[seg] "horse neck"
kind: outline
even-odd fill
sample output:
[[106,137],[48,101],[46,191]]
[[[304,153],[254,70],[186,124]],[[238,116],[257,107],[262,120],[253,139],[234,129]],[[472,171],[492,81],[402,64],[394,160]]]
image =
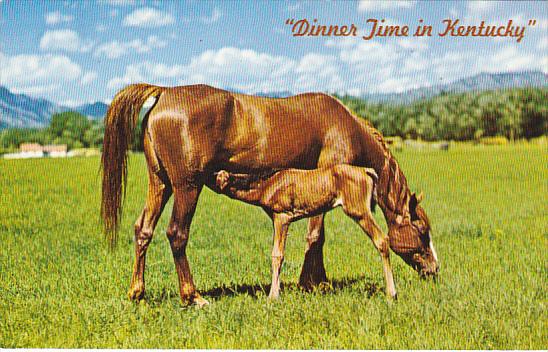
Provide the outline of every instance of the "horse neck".
[[409,216],[408,204],[410,199],[411,193],[407,185],[407,181],[397,162],[392,155],[391,158],[387,161],[384,169],[379,178],[377,192],[378,203],[382,210],[389,226],[401,221],[404,218]]
[[254,205],[258,204],[261,198],[262,194],[262,190],[259,186],[261,179],[261,175],[245,174],[240,175],[232,175],[235,179],[232,185],[229,185],[235,188],[229,191],[229,196],[238,200]]
[[411,194],[405,176],[401,170],[396,160],[388,148],[380,132],[378,131],[366,121],[362,120],[363,132],[363,154],[368,158],[365,162],[367,166],[373,167],[379,176],[377,186],[377,202],[382,210],[389,226],[392,226],[397,220],[398,216],[405,217],[408,215],[408,205]]

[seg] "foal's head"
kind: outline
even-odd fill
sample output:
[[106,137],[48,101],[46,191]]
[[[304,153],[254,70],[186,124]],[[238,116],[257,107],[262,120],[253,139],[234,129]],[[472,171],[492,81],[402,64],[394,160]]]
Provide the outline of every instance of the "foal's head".
[[214,174],[216,178],[215,181],[216,186],[222,191],[239,190],[247,190],[254,187],[257,182],[261,180],[261,174],[242,174],[232,173],[225,170],[221,170]]
[[410,198],[409,205],[409,215],[403,217],[399,216],[389,229],[390,248],[397,254],[408,264],[414,268],[422,277],[435,276],[439,269],[439,265],[437,256],[430,234],[430,223],[425,211],[419,204],[422,198],[422,195],[417,196],[413,193]]

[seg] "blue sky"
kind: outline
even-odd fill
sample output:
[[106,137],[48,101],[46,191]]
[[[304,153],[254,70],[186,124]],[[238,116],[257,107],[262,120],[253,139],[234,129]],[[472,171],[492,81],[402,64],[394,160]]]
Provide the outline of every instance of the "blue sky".
[[[249,93],[284,91],[294,92],[323,91],[360,95],[375,92],[398,92],[413,88],[451,81],[482,72],[506,72],[526,70],[548,71],[548,7],[545,2],[430,2],[408,1],[390,2],[360,1],[153,1],[135,0],[61,1],[28,1],[0,0],[1,13],[0,84],[13,91],[44,98],[68,106],[97,101],[109,102],[117,91],[127,84],[141,81],[163,85],[178,85],[202,83]],[[537,25],[526,28],[524,39],[518,44],[514,38],[453,37],[406,38],[384,37],[366,41],[361,38],[370,26],[365,23],[370,18],[385,19],[389,24],[409,25],[412,32],[420,19],[433,26],[434,35],[444,27],[441,21],[448,18],[459,19],[465,25],[478,25],[484,19],[486,24],[505,25],[511,18],[517,25],[526,26],[529,19],[537,19]],[[359,28],[358,37],[293,37],[289,26],[284,24],[287,18],[317,20],[322,24],[345,25],[355,24]]]

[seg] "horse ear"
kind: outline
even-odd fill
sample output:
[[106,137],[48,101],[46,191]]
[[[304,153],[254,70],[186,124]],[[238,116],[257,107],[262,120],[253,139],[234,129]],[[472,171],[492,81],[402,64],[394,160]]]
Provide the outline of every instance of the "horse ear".
[[416,211],[417,206],[419,201],[415,193],[412,193],[409,202],[409,211],[411,215],[411,219],[414,220],[418,219],[418,217]]
[[414,210],[416,207],[418,203],[418,201],[417,197],[415,193],[412,193],[410,198],[409,205],[410,210]]
[[424,199],[424,195],[422,191],[421,191],[417,197],[416,195],[416,199],[417,203],[423,202],[421,201]]

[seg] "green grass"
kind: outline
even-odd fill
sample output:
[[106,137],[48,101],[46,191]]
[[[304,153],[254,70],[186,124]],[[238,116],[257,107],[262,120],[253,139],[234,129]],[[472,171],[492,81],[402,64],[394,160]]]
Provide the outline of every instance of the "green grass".
[[204,309],[180,307],[174,267],[165,232],[172,203],[165,210],[148,253],[146,302],[135,304],[126,299],[133,262],[132,225],[143,204],[147,184],[143,155],[131,156],[128,193],[118,251],[110,254],[101,236],[98,218],[99,193],[98,158],[23,160],[0,160],[0,347],[205,348],[374,348],[547,349],[547,304],[548,156],[545,146],[506,146],[502,147],[463,147],[448,151],[405,151],[396,154],[413,190],[425,190],[424,206],[433,224],[433,236],[442,265],[438,282],[421,280],[399,257],[392,255],[399,300],[392,305],[385,301],[381,262],[371,243],[339,209],[326,217],[325,262],[332,287],[323,292],[303,293],[296,286],[302,263],[306,222],[292,224],[281,282],[286,283],[279,302],[268,302],[266,288],[270,280],[271,221],[260,210],[204,190],[192,227],[188,253],[197,287],[212,304]]

